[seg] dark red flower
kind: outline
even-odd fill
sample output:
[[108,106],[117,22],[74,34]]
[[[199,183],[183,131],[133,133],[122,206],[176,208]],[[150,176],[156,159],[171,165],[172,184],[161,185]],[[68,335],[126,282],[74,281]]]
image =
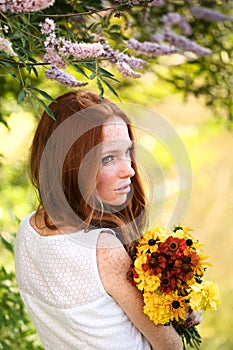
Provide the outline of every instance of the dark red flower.
[[147,260],[145,264],[142,264],[142,268],[145,272],[149,270],[151,270],[151,275],[157,275],[161,273],[165,270],[167,261],[164,256],[156,252],[155,252],[150,255],[151,254],[147,254]]
[[177,278],[181,279],[184,282],[191,280],[194,276],[195,269],[198,264],[200,260],[200,259],[197,253],[195,252],[190,251],[186,249],[184,252],[184,255],[180,258],[182,259],[177,259],[174,263],[174,272]]
[[175,276],[168,272],[167,274],[161,277],[161,283],[160,290],[163,292],[168,293],[176,289],[177,285]]
[[171,260],[173,260],[180,259],[183,255],[183,253],[186,248],[186,241],[183,239],[170,236],[164,241],[164,242],[160,244],[158,248],[158,252],[163,253],[169,255]]
[[134,282],[134,278],[138,278],[139,276],[133,267],[131,267],[127,273],[127,280],[130,281],[131,284],[136,285],[135,280]]

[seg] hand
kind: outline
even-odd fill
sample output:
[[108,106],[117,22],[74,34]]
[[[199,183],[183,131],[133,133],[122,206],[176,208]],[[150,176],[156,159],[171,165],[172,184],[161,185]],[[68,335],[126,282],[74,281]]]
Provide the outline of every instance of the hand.
[[194,312],[196,311],[193,311],[190,307],[190,309],[186,315],[186,320],[184,324],[186,328],[187,327],[188,328],[192,326],[195,326],[201,323],[202,319],[202,311]]

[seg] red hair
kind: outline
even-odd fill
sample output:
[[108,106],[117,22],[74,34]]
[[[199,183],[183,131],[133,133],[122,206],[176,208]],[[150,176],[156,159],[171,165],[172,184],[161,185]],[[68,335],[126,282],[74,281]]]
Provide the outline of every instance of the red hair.
[[[128,201],[126,206],[118,211],[101,211],[96,204],[96,198],[94,195],[97,174],[101,163],[101,153],[97,145],[103,140],[102,127],[104,122],[112,116],[117,116],[123,119],[127,125],[130,138],[133,142],[135,139],[130,121],[127,115],[116,105],[107,100],[101,101],[98,95],[90,91],[82,90],[69,92],[57,98],[56,102],[52,102],[49,106],[54,115],[55,120],[50,117],[45,111],[42,116],[35,133],[31,148],[30,159],[30,169],[32,182],[38,191],[39,197],[39,205],[36,215],[42,208],[44,215],[44,220],[47,227],[54,230],[56,226],[54,219],[47,210],[45,198],[49,198],[51,204],[53,202],[56,209],[56,222],[64,223],[65,219],[64,208],[61,203],[59,195],[54,188],[54,177],[59,176],[57,169],[51,169],[50,166],[52,162],[54,168],[58,166],[67,136],[61,131],[59,142],[54,151],[49,156],[50,160],[45,167],[42,161],[42,157],[45,152],[48,142],[55,131],[62,130],[61,125],[72,117],[78,124],[79,129],[86,130],[72,144],[65,156],[62,165],[61,176],[62,188],[67,202],[69,206],[79,219],[79,227],[87,229],[91,227],[103,227],[117,229],[120,227],[121,235],[124,230],[124,235],[135,234],[141,233],[147,221],[145,194],[135,160],[134,150],[132,153],[132,164],[135,174],[131,179],[133,190],[132,198]],[[131,224],[131,229],[137,232],[131,233],[123,228]],[[91,150],[92,155],[91,162],[87,156]],[[43,186],[46,190],[46,197],[42,190]],[[70,132],[76,133],[75,127]],[[80,188],[80,175],[81,177],[82,188]],[[132,239],[126,239],[122,238],[132,242]],[[52,170],[54,175],[50,176]]]

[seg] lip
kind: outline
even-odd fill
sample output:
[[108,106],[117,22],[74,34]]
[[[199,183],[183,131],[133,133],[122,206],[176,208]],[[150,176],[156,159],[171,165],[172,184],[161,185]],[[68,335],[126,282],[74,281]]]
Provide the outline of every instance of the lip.
[[115,192],[120,193],[118,194],[122,194],[129,193],[131,189],[131,185],[129,184],[122,186],[115,190]]

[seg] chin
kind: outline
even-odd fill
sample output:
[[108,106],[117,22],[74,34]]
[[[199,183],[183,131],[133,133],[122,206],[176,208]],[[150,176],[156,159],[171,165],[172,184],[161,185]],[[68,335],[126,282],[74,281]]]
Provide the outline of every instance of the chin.
[[126,194],[124,198],[118,198],[111,201],[103,201],[105,205],[113,208],[117,208],[122,207],[122,210],[126,205],[127,207],[127,196]]

